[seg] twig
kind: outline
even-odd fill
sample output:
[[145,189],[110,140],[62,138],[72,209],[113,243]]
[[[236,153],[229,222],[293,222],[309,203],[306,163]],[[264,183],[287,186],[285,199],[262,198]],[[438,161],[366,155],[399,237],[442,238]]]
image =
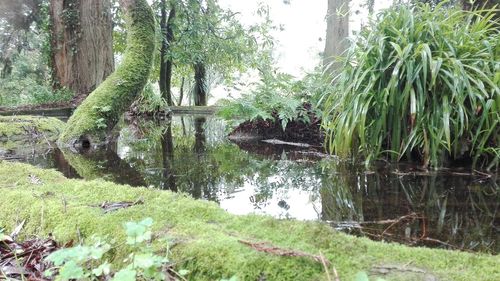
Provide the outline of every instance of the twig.
[[310,258],[319,263],[326,263],[327,267],[331,265],[330,261],[327,260],[319,256],[314,255],[295,250],[285,249],[273,246],[263,242],[255,243],[250,242],[242,240],[237,241],[248,246],[257,251],[262,252],[280,256],[297,257],[305,257]]
[[322,253],[320,251],[320,254],[321,262],[324,268],[325,272],[327,276],[327,280],[330,281],[332,281],[329,271],[329,269],[327,265],[324,257]]
[[381,235],[384,236],[385,233],[391,228],[395,225],[402,221],[403,220],[407,218],[421,219],[424,217],[420,217],[415,213],[414,213],[404,216],[401,217],[392,223],[383,231]]
[[24,225],[26,221],[27,220],[23,220],[14,230],[10,235],[10,237],[14,240],[15,240],[21,231],[24,226]]
[[340,281],[340,278],[337,271],[335,267],[333,267],[334,277],[335,275],[335,281]]

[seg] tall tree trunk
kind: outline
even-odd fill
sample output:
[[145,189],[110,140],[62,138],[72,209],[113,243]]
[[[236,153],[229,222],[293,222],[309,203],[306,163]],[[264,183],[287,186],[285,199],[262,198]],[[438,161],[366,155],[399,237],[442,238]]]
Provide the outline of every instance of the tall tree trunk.
[[161,22],[160,24],[162,32],[162,44],[160,56],[160,74],[159,85],[162,96],[167,102],[168,106],[172,106],[173,104],[172,96],[171,92],[172,70],[173,63],[171,59],[165,59],[170,46],[174,39],[173,27],[172,25],[176,15],[176,11],[173,3],[167,19],[166,10],[166,0],[162,0],[161,5]]
[[92,92],[76,110],[69,120],[66,128],[59,139],[59,145],[74,146],[98,145],[106,143],[109,134],[124,113],[130,106],[143,89],[149,78],[155,47],[155,33],[156,23],[153,12],[146,0],[120,0],[121,7],[124,9],[127,23],[127,47],[121,64],[114,73],[107,78],[96,90]]
[[470,10],[486,8],[491,8],[495,5],[496,5],[500,4],[500,1],[496,0],[477,0],[473,1],[467,0],[461,0],[461,3],[464,10]]
[[185,77],[182,77],[181,81],[179,97],[178,104],[178,106],[182,106],[182,103],[184,95],[184,89],[185,81]]
[[206,76],[206,68],[204,64],[202,63],[197,63],[194,65],[195,79],[194,98],[195,106],[206,106],[207,104],[207,97]]
[[52,38],[51,42],[52,52],[51,56],[54,87],[59,88],[65,87],[73,91],[77,100],[81,101],[110,75],[114,69],[114,58],[112,42],[112,23],[111,0],[51,0],[50,13],[52,27],[51,34]]
[[337,61],[338,59],[345,51],[348,48],[349,44],[347,39],[349,35],[349,0],[328,0],[327,25],[327,30],[323,63],[324,67],[328,69],[331,72],[337,72],[343,64]]
[[3,66],[0,77],[3,78],[5,78],[11,75],[13,69],[12,64],[12,60],[8,57],[3,60]]

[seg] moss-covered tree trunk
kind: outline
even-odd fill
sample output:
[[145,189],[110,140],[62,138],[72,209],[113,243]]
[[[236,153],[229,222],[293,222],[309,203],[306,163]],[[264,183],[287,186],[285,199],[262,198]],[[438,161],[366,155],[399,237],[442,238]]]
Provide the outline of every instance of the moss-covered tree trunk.
[[78,108],[68,121],[68,126],[59,139],[59,145],[65,146],[90,145],[97,145],[105,143],[109,133],[142,90],[147,81],[150,73],[155,46],[155,21],[153,13],[146,0],[120,0],[121,5],[124,9],[126,17],[128,30],[127,46],[122,63],[96,90],[92,92]]

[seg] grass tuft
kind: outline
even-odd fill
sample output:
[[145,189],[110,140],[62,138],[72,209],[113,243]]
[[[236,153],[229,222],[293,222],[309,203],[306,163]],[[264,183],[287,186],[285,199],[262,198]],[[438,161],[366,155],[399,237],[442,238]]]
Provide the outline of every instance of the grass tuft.
[[498,166],[500,151],[500,87],[500,36],[498,26],[493,20],[496,10],[486,10],[470,12],[438,5],[434,8],[427,4],[411,7],[399,5],[383,12],[365,28],[347,53],[342,72],[335,79],[335,89],[325,94],[323,106],[325,110],[323,124],[329,136],[328,144],[331,152],[343,156],[362,156],[368,161],[385,156],[395,160],[416,158],[426,166],[438,167],[449,160],[472,159],[474,166]]

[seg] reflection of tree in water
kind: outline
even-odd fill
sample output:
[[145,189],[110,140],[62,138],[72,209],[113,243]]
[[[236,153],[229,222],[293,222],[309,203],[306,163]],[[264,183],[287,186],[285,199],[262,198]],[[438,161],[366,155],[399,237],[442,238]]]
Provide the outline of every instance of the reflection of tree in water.
[[253,176],[247,177],[248,183],[255,187],[254,194],[250,200],[256,209],[262,209],[270,204],[272,197],[277,198],[278,206],[285,211],[289,210],[290,206],[287,200],[287,194],[289,190],[315,191],[320,184],[320,182],[315,165],[304,163],[300,163],[293,161],[287,160],[284,154],[282,160],[253,159],[251,168]]
[[[492,181],[487,184],[480,184],[478,180],[470,177],[463,177],[438,174],[416,175],[385,172],[367,173],[355,167],[336,165],[333,169],[339,172],[335,175],[325,175],[321,191],[323,209],[322,219],[332,221],[333,225],[341,227],[348,225],[355,227],[363,226],[360,230],[372,238],[397,241],[412,244],[445,247],[476,250],[498,252],[500,248],[498,211],[500,206],[498,182]],[[386,220],[402,218],[411,214],[415,215],[390,224],[380,222]],[[351,222],[362,222],[357,224]]]
[[[139,125],[140,134],[134,134],[126,129],[122,132],[122,146],[129,150],[126,156],[126,160],[143,173],[148,184],[162,188],[185,192],[190,194],[194,197],[217,201],[227,196],[243,186],[245,182],[257,187],[255,192],[254,201],[256,208],[263,207],[279,189],[300,188],[307,186],[317,186],[317,181],[313,184],[303,181],[309,178],[310,171],[304,170],[304,165],[291,161],[278,161],[266,159],[270,157],[275,159],[275,155],[262,157],[253,155],[241,150],[235,145],[225,142],[216,131],[221,129],[212,124],[212,120],[202,116],[193,118],[185,126],[181,126],[183,119],[175,120],[172,124],[166,123],[161,123],[161,129],[158,129],[158,124],[146,123]],[[288,203],[282,200],[281,205],[286,207]],[[278,158],[287,159],[283,155]]]
[[79,154],[68,151],[62,150],[64,157],[71,166],[75,169],[79,176],[87,180],[102,179],[121,184],[127,184],[133,186],[145,186],[146,184],[141,174],[128,163],[120,158],[113,149],[109,147],[97,150],[89,150],[83,151]]
[[144,174],[148,184],[156,187],[189,193],[194,197],[215,200],[219,197],[218,193],[229,185],[236,185],[242,182],[241,171],[232,165],[244,160],[233,153],[238,150],[232,145],[219,141],[218,143],[213,141],[212,132],[205,127],[214,127],[205,117],[195,117],[185,125],[182,119],[169,123],[154,124],[153,122],[147,122],[138,125],[142,134],[134,134],[128,127],[122,131],[121,147],[123,151],[127,151],[125,159]]
[[288,201],[289,190],[309,191],[310,201],[319,200],[323,204],[317,215],[325,220],[337,222],[349,222],[351,226],[362,225],[364,231],[378,238],[388,228],[388,224],[364,224],[363,222],[395,219],[415,212],[426,219],[407,219],[400,221],[384,233],[384,240],[394,240],[412,244],[431,244],[436,246],[436,242],[426,241],[419,238],[432,238],[461,247],[471,249],[491,249],[498,252],[498,228],[497,211],[499,207],[499,189],[495,181],[488,184],[480,183],[469,177],[455,177],[434,174],[417,176],[391,173],[391,169],[381,168],[375,172],[369,172],[359,167],[328,160],[316,162],[301,158],[295,151],[280,150],[281,154],[266,155],[253,152],[249,146],[245,151],[213,134],[214,130],[211,118],[191,118],[183,130],[180,122],[141,125],[142,135],[139,139],[126,130],[122,131],[122,137],[120,151],[127,151],[124,156],[127,162],[141,173],[148,185],[189,193],[194,197],[217,201],[230,195],[245,186],[252,186],[254,190],[250,199],[255,209],[263,208],[274,202],[287,214],[293,203]]
[[174,151],[172,131],[172,124],[168,123],[164,132],[161,138],[162,148],[163,172],[163,179],[160,185],[161,189],[168,189],[176,192],[178,191],[177,186],[175,180],[175,174],[173,169],[174,163],[173,165],[174,159]]

